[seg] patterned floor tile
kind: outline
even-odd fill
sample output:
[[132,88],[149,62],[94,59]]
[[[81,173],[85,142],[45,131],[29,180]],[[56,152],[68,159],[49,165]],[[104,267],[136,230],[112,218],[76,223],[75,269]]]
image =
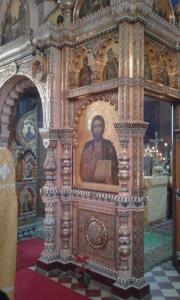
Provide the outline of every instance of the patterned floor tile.
[[161,290],[163,295],[166,297],[178,297],[179,296],[176,290],[172,289],[163,289]]
[[149,276],[145,276],[145,278],[148,283],[152,283],[155,282],[155,277],[154,279],[153,275]]
[[170,279],[168,277],[164,276],[156,276],[155,279],[156,282],[159,283],[163,283],[170,282]]
[[152,297],[152,300],[166,300],[166,298],[164,297],[160,297],[156,296],[158,297]]
[[179,290],[180,290],[180,280],[179,278],[179,282],[172,282],[172,285],[174,289]]
[[68,284],[64,283],[62,285],[67,288],[71,288],[70,289],[72,288],[71,283],[66,283]]
[[160,266],[156,266],[158,267],[154,267],[153,271],[162,271],[162,267]]
[[84,289],[77,289],[76,292],[84,296],[86,296],[86,290]]
[[51,280],[57,282],[59,281],[58,277],[50,277]]
[[178,272],[174,270],[170,270],[166,271],[165,269],[164,273],[167,274],[165,275],[169,277],[174,276],[178,276]]
[[165,300],[180,300],[180,296],[176,297],[165,297]]
[[[157,296],[155,297],[160,296],[164,296],[161,291],[160,289],[156,290],[152,290],[150,291],[152,296],[152,297]],[[153,299],[153,298],[152,298],[152,299]]]
[[151,282],[150,285],[150,289],[155,290],[159,290],[160,289],[159,284],[155,282]]
[[63,284],[66,283],[72,283],[72,278],[68,278],[64,277],[66,278],[59,278],[59,282]]
[[152,271],[152,275],[155,276],[164,276],[164,271],[162,270],[160,271]]
[[170,281],[173,282],[180,282],[180,275],[176,275],[178,276],[173,276],[169,277]]
[[86,296],[91,298],[92,297],[101,297],[101,290],[93,290],[87,289],[86,292]]
[[[180,274],[176,271],[171,262],[170,262],[160,265],[162,266],[154,267],[152,271],[145,274],[146,281],[150,283],[151,300],[180,300]],[[97,283],[96,281],[92,280],[90,285],[88,289],[85,289],[78,281],[76,277],[73,277],[72,273],[70,277],[68,273],[64,275],[63,279],[62,276],[63,275],[49,278],[54,281],[59,281],[59,283],[68,288],[72,289],[76,292],[87,297],[92,300],[104,300],[121,299],[113,296],[110,292],[110,288],[102,284]],[[30,268],[34,271],[36,271],[35,267]],[[134,299],[136,298],[131,298]]]
[[174,288],[172,284],[173,283],[167,282],[162,282],[164,283],[160,283],[158,284],[160,289],[173,289]]

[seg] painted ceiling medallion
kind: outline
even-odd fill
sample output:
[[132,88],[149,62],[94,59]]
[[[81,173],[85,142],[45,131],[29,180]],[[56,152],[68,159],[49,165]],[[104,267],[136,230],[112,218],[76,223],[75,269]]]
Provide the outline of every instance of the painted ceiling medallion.
[[94,217],[91,217],[87,222],[85,226],[85,235],[88,243],[92,248],[96,249],[100,249],[104,248],[107,243],[108,237],[107,230],[103,222],[100,220]]

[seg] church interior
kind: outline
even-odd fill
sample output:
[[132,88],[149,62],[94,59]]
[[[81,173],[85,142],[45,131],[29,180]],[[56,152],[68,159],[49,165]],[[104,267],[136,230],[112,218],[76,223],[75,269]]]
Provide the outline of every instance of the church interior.
[[71,300],[75,299],[108,300],[129,299],[180,300],[180,0],[0,0],[0,300]]

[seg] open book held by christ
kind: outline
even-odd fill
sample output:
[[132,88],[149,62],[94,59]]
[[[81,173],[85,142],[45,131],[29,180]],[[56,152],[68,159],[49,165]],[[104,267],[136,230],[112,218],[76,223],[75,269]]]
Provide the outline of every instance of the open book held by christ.
[[110,179],[112,174],[112,165],[111,160],[98,160],[96,164],[95,175],[95,179],[98,181],[106,181],[106,179]]

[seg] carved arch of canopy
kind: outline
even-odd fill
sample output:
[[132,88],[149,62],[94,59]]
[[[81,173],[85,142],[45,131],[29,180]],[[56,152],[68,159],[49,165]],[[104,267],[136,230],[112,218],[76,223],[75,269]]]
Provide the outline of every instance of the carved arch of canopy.
[[[11,139],[11,132],[10,127],[11,123],[14,118],[14,112],[16,104],[16,102],[19,98],[27,89],[32,88],[37,88],[38,91],[40,95],[40,98],[42,94],[43,94],[41,89],[37,85],[36,87],[35,83],[28,78],[24,76],[11,76],[7,81],[3,82],[0,83],[1,98],[0,109],[0,123],[1,143],[5,145],[8,145]],[[45,97],[41,98],[42,104]]]

